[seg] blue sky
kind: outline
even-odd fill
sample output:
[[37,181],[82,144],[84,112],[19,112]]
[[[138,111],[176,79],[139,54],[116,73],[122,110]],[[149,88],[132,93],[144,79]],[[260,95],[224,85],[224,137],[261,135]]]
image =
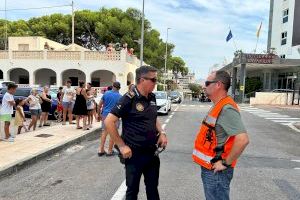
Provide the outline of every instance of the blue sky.
[[[232,40],[226,44],[225,39],[229,31],[229,26],[231,27],[237,47],[245,52],[253,52],[256,42],[256,31],[261,21],[263,22],[261,36],[259,40],[257,52],[260,53],[266,50],[267,41],[269,5],[269,0],[167,0],[145,0],[145,16],[152,22],[152,27],[160,31],[161,37],[165,40],[167,27],[173,28],[169,32],[169,41],[175,44],[176,48],[174,54],[183,57],[191,71],[196,73],[197,78],[204,78],[208,75],[209,68],[216,64],[222,64],[226,59],[229,63],[233,56],[235,49]],[[115,7],[123,9],[130,7],[141,9],[142,5],[142,0],[74,0],[76,9],[78,10],[85,9],[97,10],[103,6],[108,8]],[[69,4],[71,0],[7,0],[7,8],[26,8]],[[57,8],[53,9],[22,11],[12,11],[8,13],[8,19],[12,20],[21,19],[27,19],[31,17],[54,13],[56,12],[67,13],[71,12],[71,8]],[[4,9],[4,0],[0,0],[0,9]],[[2,11],[0,17],[4,19],[4,14]]]

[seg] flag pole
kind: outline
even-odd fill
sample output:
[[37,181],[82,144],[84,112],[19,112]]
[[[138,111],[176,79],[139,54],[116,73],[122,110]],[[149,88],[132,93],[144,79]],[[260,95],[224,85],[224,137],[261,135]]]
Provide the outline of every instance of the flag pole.
[[256,54],[257,47],[259,39],[259,35],[257,38],[256,45],[254,52]]

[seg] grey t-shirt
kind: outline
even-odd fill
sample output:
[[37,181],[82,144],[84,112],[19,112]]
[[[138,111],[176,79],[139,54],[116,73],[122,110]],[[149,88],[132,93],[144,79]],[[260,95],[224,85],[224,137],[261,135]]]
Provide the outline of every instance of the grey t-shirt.
[[215,130],[216,130],[216,134],[218,145],[216,146],[223,146],[228,138],[229,136],[233,136],[242,133],[246,133],[246,130],[244,125],[242,121],[240,113],[232,106],[230,105],[225,105],[222,110],[217,120]]

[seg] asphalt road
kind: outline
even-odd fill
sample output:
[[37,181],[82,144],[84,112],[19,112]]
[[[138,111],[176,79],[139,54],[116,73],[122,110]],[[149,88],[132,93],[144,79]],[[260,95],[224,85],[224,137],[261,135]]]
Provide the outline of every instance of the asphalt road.
[[[0,180],[0,200],[51,200],[55,199],[74,200],[100,200],[121,199],[124,189],[122,185],[125,177],[123,167],[119,162],[117,157],[97,157],[98,140],[90,140],[77,145],[41,161],[15,174]],[[270,199],[291,200],[300,200],[300,134],[288,127],[248,112],[247,108],[243,108],[242,114],[250,139],[250,144],[240,159],[235,172],[231,187],[231,199],[242,200],[266,200]],[[210,107],[209,103],[189,102],[184,102],[179,106],[174,104],[170,116],[159,116],[160,121],[165,124],[169,140],[168,149],[160,155],[161,163],[160,184],[159,189],[162,200],[197,200],[204,199],[199,166],[193,163],[191,157],[194,139],[203,118]],[[141,183],[139,199],[146,200],[144,185],[142,179]]]

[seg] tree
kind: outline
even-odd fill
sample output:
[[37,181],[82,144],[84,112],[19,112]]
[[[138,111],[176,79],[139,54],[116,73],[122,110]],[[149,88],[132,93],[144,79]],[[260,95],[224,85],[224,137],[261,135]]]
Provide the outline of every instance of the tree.
[[[87,10],[75,11],[75,43],[91,50],[100,50],[103,45],[107,45],[110,43],[127,43],[129,48],[135,48],[135,53],[139,58],[140,50],[140,45],[136,42],[141,36],[141,18],[142,14],[139,10],[132,8],[128,8],[125,12],[117,8],[113,8],[109,9],[105,8],[101,8],[100,10],[96,11]],[[68,45],[72,42],[72,20],[71,15],[53,14],[52,15],[32,18],[27,21],[22,20],[14,21],[8,21],[8,36],[42,36],[63,44]],[[147,64],[157,67],[159,70],[164,68],[165,43],[160,37],[160,33],[151,27],[151,23],[145,18],[145,32],[144,59]],[[4,28],[5,22],[4,20],[0,20],[0,48],[4,49]],[[168,58],[172,59],[172,55],[175,45],[168,43]]]
[[188,86],[191,91],[192,91],[193,97],[195,97],[199,96],[202,89],[202,88],[199,84],[191,83],[193,84],[189,84]]
[[182,58],[178,57],[171,57],[168,61],[168,66],[167,64],[168,69],[171,69],[175,77],[176,81],[177,84],[178,74],[180,73],[184,76],[188,74],[188,69],[185,65],[185,63]]

